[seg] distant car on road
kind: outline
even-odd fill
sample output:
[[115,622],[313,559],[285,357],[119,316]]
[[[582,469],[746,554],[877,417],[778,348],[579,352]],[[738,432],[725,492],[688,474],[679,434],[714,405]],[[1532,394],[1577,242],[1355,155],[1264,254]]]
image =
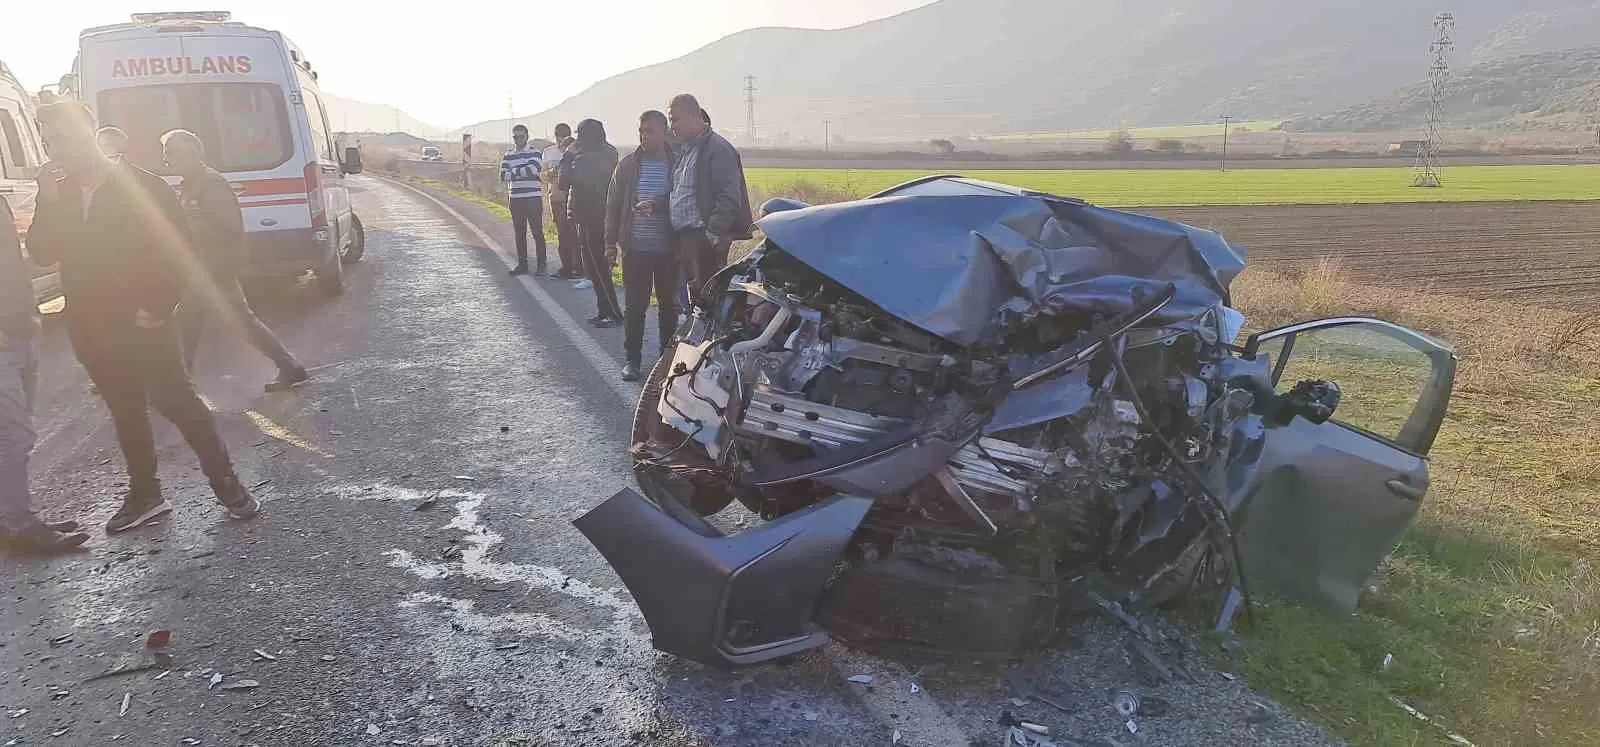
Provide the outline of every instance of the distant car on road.
[[[14,220],[14,229],[24,238],[35,210],[36,198],[35,176],[44,159],[40,139],[36,131],[32,99],[4,63],[0,61],[0,199],[4,199]],[[34,269],[32,280],[36,298],[41,304],[53,300],[61,295],[59,276],[54,267]],[[1,225],[0,230],[12,230]]]
[[443,162],[442,151],[438,146],[425,146],[422,150],[422,160],[430,162]]

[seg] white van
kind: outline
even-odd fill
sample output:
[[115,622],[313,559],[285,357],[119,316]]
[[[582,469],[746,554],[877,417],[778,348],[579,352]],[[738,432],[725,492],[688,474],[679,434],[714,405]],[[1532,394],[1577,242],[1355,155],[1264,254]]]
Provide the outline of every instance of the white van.
[[118,126],[130,135],[125,157],[154,173],[165,173],[158,138],[169,129],[182,128],[195,132],[206,145],[208,162],[231,181],[242,205],[248,238],[248,277],[283,277],[313,270],[322,289],[331,295],[343,291],[342,264],[359,260],[364,251],[364,231],[352,208],[344,176],[361,172],[360,151],[352,147],[340,154],[318,91],[317,75],[306,55],[281,34],[231,21],[229,12],[134,13],[132,22],[83,30],[71,80],[72,91],[95,111],[102,124]]
[[[36,174],[44,159],[41,140],[36,130],[35,111],[32,98],[4,63],[0,60],[0,198],[8,203],[19,237],[24,239],[35,211],[37,188],[35,180]],[[36,298],[42,304],[61,295],[59,276],[52,268],[36,268],[33,283]],[[4,226],[0,226],[0,230],[10,230]]]

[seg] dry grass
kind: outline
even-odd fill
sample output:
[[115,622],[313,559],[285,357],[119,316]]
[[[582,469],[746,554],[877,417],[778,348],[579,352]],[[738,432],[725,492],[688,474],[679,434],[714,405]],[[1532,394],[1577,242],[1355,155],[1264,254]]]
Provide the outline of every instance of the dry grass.
[[[1395,694],[1481,744],[1600,744],[1600,571],[1600,433],[1591,414],[1600,408],[1600,357],[1593,344],[1597,316],[1351,281],[1330,258],[1288,275],[1248,270],[1233,285],[1235,298],[1256,329],[1319,316],[1358,314],[1382,317],[1451,341],[1461,358],[1450,413],[1432,453],[1433,483],[1416,525],[1383,569],[1354,620],[1328,622],[1303,611],[1274,606],[1254,639],[1247,669],[1253,681],[1319,715],[1344,734],[1367,743],[1433,742],[1439,735],[1399,713],[1386,699]],[[1398,662],[1387,672],[1374,667],[1389,652]]]

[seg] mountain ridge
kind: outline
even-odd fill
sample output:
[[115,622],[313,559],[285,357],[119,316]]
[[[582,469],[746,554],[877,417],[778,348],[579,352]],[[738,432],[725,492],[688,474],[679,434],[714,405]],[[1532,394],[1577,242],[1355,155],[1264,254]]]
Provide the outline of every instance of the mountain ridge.
[[[1359,105],[1425,73],[1436,7],[1431,0],[1367,0],[1356,5],[1339,0],[1305,0],[1287,5],[1268,0],[943,0],[886,18],[836,30],[769,27],[739,31],[679,57],[609,77],[544,112],[515,119],[543,133],[558,122],[597,116],[615,132],[629,132],[640,110],[663,107],[672,94],[686,90],[698,94],[721,131],[746,140],[744,77],[756,76],[757,137],[765,144],[820,143],[824,125],[851,138],[923,138],[1208,121],[1225,114],[1240,118],[1285,118]],[[1600,0],[1456,0],[1458,63],[1469,65],[1521,54],[1551,51],[1600,37]],[[495,119],[451,131],[502,140],[511,120]]]

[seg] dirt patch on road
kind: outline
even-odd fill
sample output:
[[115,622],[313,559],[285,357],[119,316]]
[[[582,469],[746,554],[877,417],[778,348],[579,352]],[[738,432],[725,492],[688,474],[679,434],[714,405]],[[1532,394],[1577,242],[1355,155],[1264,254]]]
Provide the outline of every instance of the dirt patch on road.
[[1229,241],[1245,247],[1251,267],[1288,273],[1313,266],[1320,257],[1337,257],[1345,269],[1361,281],[1405,286],[1408,290],[1438,292],[1566,308],[1591,308],[1600,298],[1600,252],[1595,252],[1595,237],[1600,234],[1600,202],[1517,202],[1505,203],[1152,208],[1140,210],[1222,233]]

